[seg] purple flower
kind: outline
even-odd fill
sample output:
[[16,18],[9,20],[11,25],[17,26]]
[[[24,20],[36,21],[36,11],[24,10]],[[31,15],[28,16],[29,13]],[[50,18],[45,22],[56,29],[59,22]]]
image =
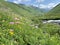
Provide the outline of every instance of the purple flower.
[[14,22],[10,22],[10,24],[14,24]]

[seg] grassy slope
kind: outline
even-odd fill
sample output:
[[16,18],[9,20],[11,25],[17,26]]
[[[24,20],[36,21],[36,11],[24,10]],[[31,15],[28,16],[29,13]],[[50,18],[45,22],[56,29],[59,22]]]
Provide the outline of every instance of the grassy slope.
[[[31,44],[35,45],[36,43],[35,39],[38,38],[38,35],[34,35],[37,34],[41,34],[40,33],[40,30],[38,31],[35,31],[38,29],[34,29],[36,28],[30,26],[29,24],[32,22],[24,16],[21,16],[20,12],[19,10],[21,10],[22,11],[21,13],[24,14],[27,12],[28,13],[27,11],[26,11],[22,9],[21,9],[15,5],[13,4],[8,3],[1,0],[0,1],[0,45],[26,45],[30,44],[33,45]],[[23,11],[25,11],[24,13]],[[36,33],[38,32],[39,32],[39,33]],[[38,41],[38,39],[36,40]],[[33,34],[33,32],[34,32],[34,33]],[[34,42],[34,43],[33,44],[33,42]],[[37,42],[37,43],[38,43],[39,42]]]
[[50,11],[46,14],[45,18],[50,19],[55,19],[60,18],[60,4],[55,7]]
[[[57,27],[53,25],[53,26],[52,25],[44,25],[45,26],[39,29],[36,29],[36,28],[32,27],[29,25],[31,23],[31,20],[29,19],[26,16],[30,17],[28,15],[30,15],[30,12],[25,10],[25,9],[23,9],[20,7],[21,5],[20,6],[17,6],[16,4],[8,3],[8,2],[4,2],[3,0],[0,0],[0,45],[60,45],[60,38],[59,35],[58,35],[59,33],[58,33],[58,29],[60,30],[59,28],[59,25],[57,25]],[[53,33],[53,32],[52,32],[53,30],[56,30],[56,32],[55,31],[53,35],[51,35],[50,33]],[[51,29],[50,28],[51,28],[51,26],[57,29],[54,29],[52,28],[52,31],[50,31]],[[48,28],[49,28],[49,31],[44,31],[47,28],[47,30],[48,30]],[[29,7],[30,10],[30,7]],[[24,15],[22,16],[22,15]],[[58,27],[58,29],[57,28]],[[44,29],[42,30],[42,29]],[[31,8],[32,8],[32,7]],[[35,9],[34,9],[35,10]],[[33,11],[32,12],[33,12]],[[27,14],[26,14],[27,13]],[[49,27],[48,26],[49,26]],[[47,27],[48,27],[48,28]],[[45,29],[44,28],[45,28]],[[58,40],[59,39],[59,40]]]

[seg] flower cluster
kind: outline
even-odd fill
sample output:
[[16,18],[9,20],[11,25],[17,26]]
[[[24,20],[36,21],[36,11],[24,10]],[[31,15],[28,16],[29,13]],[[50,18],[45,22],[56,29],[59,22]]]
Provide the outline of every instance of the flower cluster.
[[17,21],[15,22],[10,22],[10,24],[19,24],[20,22],[19,21],[20,19],[16,17],[13,19]]
[[10,29],[9,33],[11,34],[9,35],[14,35],[14,30],[12,29]]

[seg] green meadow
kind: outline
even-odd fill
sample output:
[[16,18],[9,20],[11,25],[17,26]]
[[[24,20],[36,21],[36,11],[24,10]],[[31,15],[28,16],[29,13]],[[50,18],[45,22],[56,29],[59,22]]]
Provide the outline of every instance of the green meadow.
[[[45,19],[48,19],[46,20],[51,19],[59,19],[60,17],[60,4],[53,8],[53,9],[46,13],[40,9],[36,7],[23,5],[24,4],[16,4],[9,2],[5,2],[4,0],[0,0],[0,45],[60,45],[60,25],[59,24],[49,23],[44,24],[41,22]],[[38,27],[35,26],[38,24]]]

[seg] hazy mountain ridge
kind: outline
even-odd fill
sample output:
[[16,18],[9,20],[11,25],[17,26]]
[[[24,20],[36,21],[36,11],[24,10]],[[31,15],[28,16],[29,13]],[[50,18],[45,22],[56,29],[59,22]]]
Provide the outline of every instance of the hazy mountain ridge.
[[[19,5],[18,4],[10,3],[10,2],[7,2],[4,5],[6,5],[8,7],[11,8],[13,11],[16,11],[16,13],[21,14],[21,15],[25,15],[26,16],[26,15],[38,15],[38,11],[41,16],[41,13],[44,13],[42,11],[40,11],[40,9],[38,10],[36,8],[34,9],[34,7],[30,7],[20,4]],[[40,13],[41,12],[41,13]]]

